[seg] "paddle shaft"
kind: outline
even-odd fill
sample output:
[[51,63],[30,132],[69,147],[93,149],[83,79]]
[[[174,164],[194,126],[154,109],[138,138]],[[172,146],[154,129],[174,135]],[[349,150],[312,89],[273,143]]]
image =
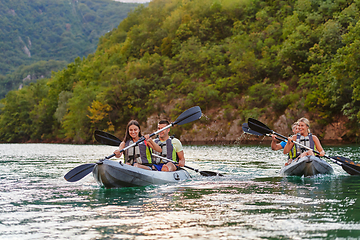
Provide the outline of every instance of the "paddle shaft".
[[[156,157],[160,158],[168,162],[170,162],[176,165],[177,163],[178,165],[178,163],[169,159],[165,157],[163,157],[159,155],[153,153],[152,155]],[[191,167],[185,165],[183,166],[189,169],[196,171],[194,172],[199,172],[199,170],[197,169],[195,169]]]
[[[275,137],[277,140],[287,142],[287,139],[282,139],[278,137]],[[270,134],[266,134],[266,136],[271,137],[272,137]]]
[[[197,169],[184,165],[184,167],[185,167],[196,172],[201,174],[203,176],[223,176],[223,174],[210,171],[200,171]],[[175,162],[167,158],[160,156],[156,154],[151,154],[154,156],[162,159],[166,161],[171,162],[174,164],[177,164],[177,162]]]

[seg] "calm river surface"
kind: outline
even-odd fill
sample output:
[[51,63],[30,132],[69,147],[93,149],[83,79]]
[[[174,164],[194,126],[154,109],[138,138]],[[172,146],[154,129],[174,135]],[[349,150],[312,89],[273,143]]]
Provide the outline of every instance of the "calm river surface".
[[[334,175],[309,178],[290,177],[282,178],[278,173],[287,158],[280,152],[271,151],[269,146],[247,146],[243,145],[225,146],[185,146],[186,165],[203,170],[226,172],[226,177],[203,177],[194,171],[188,170],[193,178],[185,182],[158,186],[116,189],[105,189],[98,186],[91,174],[77,182],[71,183],[64,180],[63,176],[74,167],[86,163],[92,163],[111,154],[115,148],[109,146],[89,145],[37,144],[0,144],[0,239],[240,239],[358,239],[360,235],[360,176],[349,176],[341,167],[332,164],[335,171]],[[360,163],[359,146],[341,146],[334,147],[324,146],[328,155],[342,155]]]

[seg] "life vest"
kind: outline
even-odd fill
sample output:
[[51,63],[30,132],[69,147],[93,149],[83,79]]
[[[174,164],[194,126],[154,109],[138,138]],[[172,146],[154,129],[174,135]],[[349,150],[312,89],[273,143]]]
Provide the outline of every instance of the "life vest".
[[294,145],[288,154],[288,158],[291,159],[295,159],[297,157],[296,154],[296,144],[294,144]]
[[[146,144],[146,142],[142,142],[137,145],[124,151],[124,158],[125,162],[130,163],[132,166],[135,162],[136,163],[147,165],[151,165],[152,163],[152,157],[151,148],[149,148]],[[125,143],[125,147],[127,147],[135,142],[131,141],[133,140],[129,140]]]
[[[157,138],[153,141],[157,144],[162,148],[162,152],[161,153],[155,152],[156,154],[166,158],[170,160],[178,162],[178,157],[176,152],[173,146],[172,142],[172,138],[168,138],[165,142],[161,142],[159,138]],[[155,157],[155,162],[156,164],[163,163],[162,159],[158,158]]]
[[[297,134],[296,142],[309,148],[313,150],[314,151],[316,151],[316,147],[314,142],[313,137],[311,133],[309,133],[308,136],[305,137],[300,134]],[[301,146],[297,144],[294,144],[294,145],[290,152],[289,153],[289,157],[290,159],[294,159],[298,157],[301,153],[308,151],[308,149]]]

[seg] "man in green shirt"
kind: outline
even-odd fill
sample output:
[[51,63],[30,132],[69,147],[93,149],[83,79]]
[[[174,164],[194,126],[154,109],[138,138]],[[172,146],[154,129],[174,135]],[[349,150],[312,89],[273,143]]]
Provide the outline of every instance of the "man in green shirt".
[[[173,161],[178,163],[177,165],[184,168],[185,163],[185,159],[182,145],[179,139],[169,136],[170,128],[169,128],[159,133],[158,137],[153,141],[157,144],[162,148],[162,153],[156,152],[154,153]],[[157,170],[162,171],[175,171],[177,168],[177,166],[171,162],[164,163],[160,158],[155,158],[156,163],[154,166]],[[158,124],[158,130],[162,129],[170,124],[168,120],[161,120]]]

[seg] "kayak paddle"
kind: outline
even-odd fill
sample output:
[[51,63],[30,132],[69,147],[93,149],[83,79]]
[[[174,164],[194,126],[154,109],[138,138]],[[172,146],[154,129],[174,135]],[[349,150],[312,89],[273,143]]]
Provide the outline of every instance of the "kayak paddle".
[[[174,122],[163,128],[149,135],[151,137],[175,125],[182,125],[196,120],[200,118],[202,114],[201,110],[199,106],[195,106],[183,112]],[[93,169],[96,164],[102,164],[102,163],[105,159],[109,159],[115,156],[115,154],[113,154],[100,160],[95,164],[84,164],[77,167],[76,167],[68,172],[64,177],[67,181],[71,182],[75,182],[81,179],[90,173]],[[138,141],[120,150],[120,152],[123,152],[128,149],[137,145],[145,140],[145,138],[141,137]],[[111,137],[110,140],[108,139],[107,141],[111,141]],[[118,145],[115,146],[119,146],[120,142]]]
[[[258,136],[263,136],[265,135],[264,134],[257,132],[253,130],[248,127],[248,123],[243,123],[242,128],[242,129],[244,132],[245,133]],[[276,139],[282,141],[286,141],[287,143],[287,139],[284,140],[278,137],[275,137]],[[271,135],[267,134],[264,136],[269,136],[270,138],[270,136]]]
[[360,175],[360,164],[353,161],[344,157],[340,156],[332,156],[330,157],[338,160],[338,161],[343,163],[342,166],[342,167],[348,174],[353,175]]
[[[354,162],[349,159],[342,157],[331,157],[324,155],[324,157],[330,160],[334,163],[340,165],[345,171],[351,175],[360,175],[360,164],[356,164]],[[277,133],[266,126],[266,125],[256,119],[250,118],[248,120],[248,125],[253,131],[261,133],[265,135],[272,134],[274,134],[285,140],[288,138],[284,136],[278,133]],[[313,150],[310,148],[295,141],[292,141],[293,143],[298,145],[309,150],[311,150],[315,153],[320,154],[318,151]],[[349,163],[351,162],[355,164]]]
[[99,130],[95,130],[94,135],[95,139],[100,143],[104,144],[105,145],[115,146],[119,146],[121,142],[121,140],[115,136],[109,133]]
[[249,128],[248,123],[243,123],[242,125],[242,129],[244,132],[245,133],[258,136],[264,136],[264,134],[257,132]]
[[74,168],[65,175],[64,177],[67,181],[71,182],[75,182],[81,179],[93,171],[93,169],[96,164],[95,163],[91,163],[89,164],[84,164]]
[[[199,173],[203,176],[223,176],[223,174],[210,171],[199,171],[199,170],[185,165],[184,167],[185,167]],[[164,161],[171,162],[176,165],[177,163],[178,165],[178,163],[166,158],[167,157],[163,157],[156,154],[152,154],[153,156],[163,159]]]

